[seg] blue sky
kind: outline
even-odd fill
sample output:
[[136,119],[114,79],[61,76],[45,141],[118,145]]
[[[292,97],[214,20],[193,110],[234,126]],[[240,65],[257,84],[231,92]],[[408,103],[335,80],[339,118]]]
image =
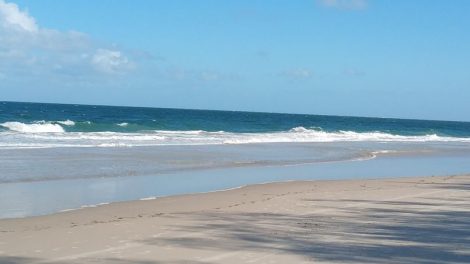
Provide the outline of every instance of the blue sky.
[[266,1],[247,0],[237,1],[131,1],[127,0],[75,1],[44,0],[38,1],[0,1],[0,100],[147,106],[345,115],[458,120],[470,121],[470,17],[470,1],[463,0],[445,1],[340,0]]

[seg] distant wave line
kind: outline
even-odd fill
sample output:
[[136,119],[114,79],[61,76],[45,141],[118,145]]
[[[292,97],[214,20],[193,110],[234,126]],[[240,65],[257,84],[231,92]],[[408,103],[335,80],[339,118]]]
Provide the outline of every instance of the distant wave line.
[[66,132],[62,126],[56,123],[41,123],[26,124],[18,122],[7,122],[0,125],[9,129],[0,133],[0,148],[22,148],[75,147],[123,147],[169,145],[198,145],[231,144],[278,143],[310,143],[333,142],[420,142],[461,142],[470,143],[470,138],[449,137],[432,134],[415,136],[403,135],[396,135],[379,131],[375,132],[364,132],[346,131],[328,132],[317,129],[309,129],[302,127],[296,127],[287,131],[255,133],[240,133],[219,131],[213,132],[198,130],[183,131],[157,130],[133,133],[113,132]]

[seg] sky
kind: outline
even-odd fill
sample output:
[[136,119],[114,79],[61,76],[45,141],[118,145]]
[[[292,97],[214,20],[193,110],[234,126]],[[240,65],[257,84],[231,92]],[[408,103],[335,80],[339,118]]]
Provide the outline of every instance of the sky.
[[196,1],[106,0],[40,0],[0,0],[0,101],[19,101],[94,104],[274,112],[470,121],[470,0],[326,0],[270,1],[246,0],[234,1],[200,0]]

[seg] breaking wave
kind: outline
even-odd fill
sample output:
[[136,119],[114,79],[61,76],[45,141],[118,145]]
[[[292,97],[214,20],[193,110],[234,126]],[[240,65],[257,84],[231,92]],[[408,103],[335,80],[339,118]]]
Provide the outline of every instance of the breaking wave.
[[40,122],[35,123],[31,124],[27,124],[19,122],[4,122],[6,123],[1,123],[0,126],[7,128],[12,131],[20,132],[25,133],[64,133],[65,131],[61,125],[52,123]]
[[63,121],[57,121],[57,123],[68,126],[74,126],[75,124],[75,122],[70,120],[67,120]]
[[447,137],[434,134],[415,136],[397,135],[381,132],[366,132],[344,131],[329,132],[318,129],[309,129],[302,127],[296,127],[287,131],[277,132],[251,133],[239,133],[219,131],[211,132],[201,130],[183,131],[171,131],[161,130],[145,131],[134,133],[104,132],[67,132],[60,124],[71,126],[75,124],[72,120],[49,122],[40,121],[32,124],[26,124],[18,122],[11,122],[1,123],[0,126],[9,129],[0,133],[0,148],[38,148],[61,147],[123,147],[169,145],[197,145],[230,144],[277,143],[328,142],[356,142],[360,141],[369,142],[470,142],[470,138]]

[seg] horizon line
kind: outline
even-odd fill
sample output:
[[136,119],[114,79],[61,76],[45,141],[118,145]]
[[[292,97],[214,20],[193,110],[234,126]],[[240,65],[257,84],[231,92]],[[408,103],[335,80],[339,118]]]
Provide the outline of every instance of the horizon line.
[[347,115],[329,114],[317,114],[299,113],[277,112],[258,111],[246,110],[237,110],[215,109],[191,108],[164,107],[150,106],[123,105],[94,104],[82,103],[69,103],[47,102],[18,101],[0,100],[0,103],[19,103],[42,104],[69,105],[88,106],[111,107],[143,108],[160,109],[182,110],[203,111],[231,112],[249,113],[270,114],[297,115],[321,116],[332,117],[340,117],[359,118],[382,119],[399,120],[422,121],[445,122],[470,123],[470,121],[456,120],[450,120],[428,119],[411,118],[393,117],[362,116]]

